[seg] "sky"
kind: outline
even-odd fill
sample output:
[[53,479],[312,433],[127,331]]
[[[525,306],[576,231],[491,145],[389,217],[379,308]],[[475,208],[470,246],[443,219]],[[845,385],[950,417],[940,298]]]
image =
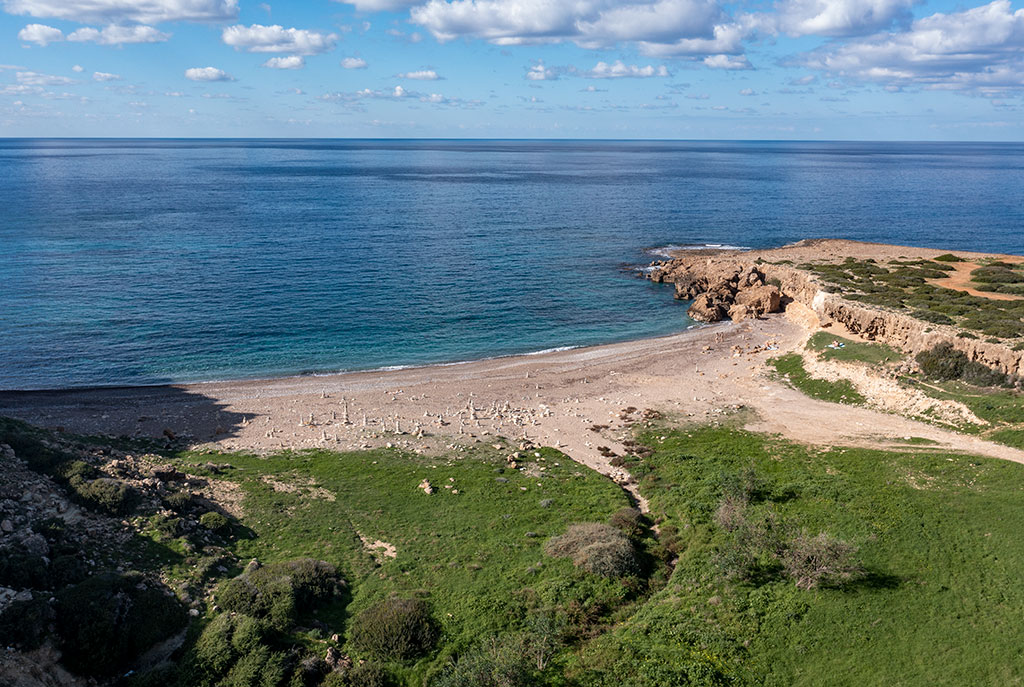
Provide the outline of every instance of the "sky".
[[163,0],[0,0],[0,137],[308,137],[914,140],[1024,141],[1024,0],[998,0],[985,4],[904,0],[788,0],[724,3],[711,0]]

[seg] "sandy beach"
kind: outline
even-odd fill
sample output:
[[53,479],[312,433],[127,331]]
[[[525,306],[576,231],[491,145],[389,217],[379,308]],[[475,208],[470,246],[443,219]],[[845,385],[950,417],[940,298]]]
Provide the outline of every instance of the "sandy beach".
[[672,421],[710,422],[738,410],[747,427],[809,444],[887,447],[913,436],[929,439],[942,448],[1024,462],[1024,452],[887,413],[813,400],[772,377],[767,359],[801,347],[813,328],[806,315],[793,307],[786,315],[701,327],[668,337],[452,365],[330,375],[154,387],[0,393],[0,413],[39,425],[78,433],[160,438],[168,435],[193,446],[262,452],[312,448],[343,450],[388,446],[426,453],[478,442],[494,444],[507,437],[512,451],[524,442],[557,447],[578,462],[611,477],[638,496],[628,476],[609,462],[612,455],[623,453],[627,427],[657,413]]

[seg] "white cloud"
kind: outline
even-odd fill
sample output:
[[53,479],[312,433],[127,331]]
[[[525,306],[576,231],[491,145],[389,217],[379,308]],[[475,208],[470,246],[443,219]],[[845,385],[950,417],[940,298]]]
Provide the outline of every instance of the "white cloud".
[[425,4],[412,8],[410,14],[412,21],[425,27],[441,42],[461,37],[479,38],[500,45],[543,44],[569,41],[588,49],[606,48],[621,43],[634,43],[645,55],[669,57],[697,57],[716,54],[742,54],[743,40],[770,26],[761,15],[747,14],[730,17],[715,0],[575,0],[571,2],[559,2],[555,0],[428,0]]
[[72,67],[72,71],[77,72],[75,73],[80,73],[84,71],[84,68],[80,65],[77,64]]
[[367,63],[364,59],[356,57],[347,57],[342,59],[340,63],[343,68],[348,69],[363,69],[367,68]]
[[242,49],[252,52],[287,52],[299,55],[315,55],[332,50],[335,46],[338,38],[336,34],[328,34],[302,29],[290,28],[286,29],[279,25],[266,26],[255,24],[250,26],[237,25],[225,28],[222,33],[222,41],[236,49]]
[[74,42],[94,42],[101,45],[114,45],[164,42],[171,38],[169,34],[159,31],[153,27],[140,25],[132,26],[109,25],[100,30],[95,28],[87,27],[78,29],[68,35],[67,40]]
[[910,8],[915,4],[915,0],[784,0],[777,5],[777,19],[779,28],[792,36],[813,35],[836,37],[862,35],[890,27],[895,21],[907,21],[910,17]]
[[597,63],[593,69],[579,73],[579,75],[588,78],[618,78],[631,77],[635,78],[668,77],[669,73],[664,65],[657,67],[650,65],[642,66],[625,64],[620,60],[610,64],[601,61]]
[[553,69],[545,66],[542,60],[538,60],[528,68],[525,77],[528,80],[536,81],[549,80],[557,80],[559,76],[558,70]]
[[419,71],[415,71],[400,73],[396,76],[399,78],[415,80],[437,80],[441,78],[434,70],[421,70]]
[[885,33],[839,45],[829,45],[803,56],[803,65],[849,80],[875,82],[893,90],[914,86],[938,90],[956,90],[988,94],[1024,89],[1024,9],[1013,11],[1009,0],[996,0],[986,5],[948,14],[938,13],[916,20],[907,31]]
[[64,37],[62,30],[49,26],[35,23],[26,26],[20,30],[17,36],[20,41],[27,43],[35,43],[41,46],[45,46],[51,43],[62,41]]
[[305,64],[304,58],[300,56],[295,55],[284,57],[273,57],[264,62],[262,66],[268,68],[292,70],[304,68]]
[[703,61],[706,66],[713,69],[736,70],[741,70],[752,69],[753,67],[745,56],[737,56],[731,55],[719,54],[705,57]]
[[122,80],[123,77],[117,74],[110,73],[104,72],[94,72],[92,77],[94,81],[98,81],[102,82],[107,81],[113,81]]
[[757,92],[750,88],[745,88],[739,91],[739,95],[744,96],[756,96]]
[[234,79],[221,69],[210,67],[192,68],[186,69],[184,74],[187,79],[195,81],[203,81],[207,82],[222,81],[229,81]]
[[388,91],[376,90],[369,88],[353,92],[342,92],[330,93],[320,96],[320,100],[328,102],[337,102],[346,104],[351,108],[360,108],[359,101],[370,99],[396,101],[417,102],[440,105],[466,107],[475,107],[483,105],[483,101],[448,97],[437,93],[424,93],[408,90],[399,85]]
[[46,74],[32,71],[18,71],[15,76],[18,84],[29,86],[43,86],[64,85],[76,83],[74,80],[66,77]]
[[342,2],[355,6],[358,11],[365,12],[393,11],[407,8],[417,4],[422,0],[334,0],[337,2]]
[[238,0],[2,0],[4,10],[10,14],[53,18],[85,23],[127,23],[150,24],[178,21],[230,21],[238,15]]

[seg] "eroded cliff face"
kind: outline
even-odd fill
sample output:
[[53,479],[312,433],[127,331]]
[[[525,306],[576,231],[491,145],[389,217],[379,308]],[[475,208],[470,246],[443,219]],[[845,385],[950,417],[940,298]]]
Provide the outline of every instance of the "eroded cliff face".
[[[839,294],[829,293],[813,274],[787,264],[773,264],[759,260],[757,252],[737,253],[733,252],[680,258],[653,263],[649,276],[654,281],[675,284],[677,299],[694,301],[689,313],[693,319],[705,322],[761,316],[784,309],[795,302],[814,312],[820,326],[840,326],[849,333],[873,341],[886,344],[912,355],[948,341],[972,360],[1011,375],[1024,376],[1024,351],[1013,351],[1008,345],[958,337],[958,328],[924,322],[908,315],[845,299]],[[749,309],[744,305],[748,299],[758,300],[758,307]],[[777,308],[772,298],[770,291],[777,291]],[[759,300],[754,293],[764,296]]]

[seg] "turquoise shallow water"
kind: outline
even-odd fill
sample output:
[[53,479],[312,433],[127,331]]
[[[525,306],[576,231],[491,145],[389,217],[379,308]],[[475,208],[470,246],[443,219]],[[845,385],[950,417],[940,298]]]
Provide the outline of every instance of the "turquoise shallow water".
[[669,334],[692,325],[668,288],[639,280],[629,268],[653,259],[648,249],[669,244],[777,245],[813,235],[1020,253],[1024,223],[1024,146],[1017,144],[759,143],[492,141],[0,140],[0,327],[0,389],[20,389],[197,381],[447,362]]

